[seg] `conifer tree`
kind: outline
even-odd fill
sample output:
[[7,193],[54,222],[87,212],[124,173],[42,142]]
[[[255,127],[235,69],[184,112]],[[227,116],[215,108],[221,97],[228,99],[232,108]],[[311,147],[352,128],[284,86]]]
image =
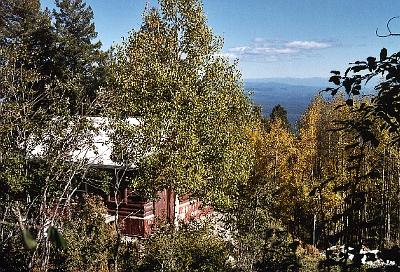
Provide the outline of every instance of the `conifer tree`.
[[[22,67],[35,69],[39,76],[33,87],[38,94],[42,93],[45,84],[49,82],[51,74],[54,68],[53,64],[54,50],[54,34],[51,24],[51,20],[49,12],[40,10],[40,2],[36,0],[23,1],[21,0],[13,0],[9,1],[0,1],[0,65],[6,66],[9,63],[15,63],[16,67]],[[10,59],[11,55],[12,58],[19,57],[16,59]]]
[[75,118],[70,115],[65,94],[72,89],[80,89],[82,85],[72,78],[66,78],[62,81],[57,79],[55,74],[54,35],[49,12],[40,10],[39,1],[11,1],[1,1],[0,7],[5,13],[1,13],[0,54],[0,183],[0,249],[3,257],[0,261],[0,270],[12,271],[16,267],[21,267],[21,271],[36,270],[47,271],[51,252],[64,242],[58,230],[61,226],[63,216],[74,194],[81,183],[89,166],[88,161],[78,154],[91,145],[91,125],[86,118]]
[[273,122],[277,122],[275,121],[280,120],[281,123],[282,121],[283,126],[287,128],[287,129],[291,129],[291,125],[288,120],[287,116],[287,112],[286,109],[279,104],[275,106],[274,107],[272,110],[270,116],[270,120]]
[[96,41],[97,35],[93,21],[93,12],[90,6],[86,6],[85,2],[81,0],[56,0],[57,9],[53,10],[55,23],[56,43],[56,53],[54,57],[56,68],[54,72],[56,77],[62,81],[73,80],[77,83],[81,84],[81,88],[77,89],[71,89],[67,95],[69,99],[69,106],[71,113],[88,114],[87,109],[92,102],[96,99],[98,89],[104,84],[104,67],[105,55],[101,50],[101,41]]

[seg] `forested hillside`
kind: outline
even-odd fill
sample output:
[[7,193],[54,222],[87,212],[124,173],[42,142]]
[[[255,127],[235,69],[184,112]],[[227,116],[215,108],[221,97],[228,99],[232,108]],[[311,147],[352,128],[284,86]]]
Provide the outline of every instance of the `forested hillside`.
[[[266,115],[247,93],[247,88],[252,88],[258,100],[257,85],[245,85],[237,65],[221,54],[222,38],[216,36],[208,25],[201,0],[158,0],[159,7],[146,7],[139,28],[131,31],[123,42],[106,51],[102,50],[93,21],[93,10],[82,0],[55,0],[55,10],[41,9],[39,0],[7,0],[0,3],[0,271],[397,271],[400,266],[400,136],[399,53],[389,54],[384,48],[378,56],[355,62],[344,73],[333,71],[324,94],[320,95],[310,88],[297,86],[295,91],[282,84],[271,87],[262,99],[271,106],[271,114]],[[118,207],[123,201],[122,192],[133,191],[138,202],[159,197],[158,192],[164,189],[197,198],[212,211],[201,219],[188,222],[167,222],[157,218],[153,234],[148,237],[124,237],[125,218],[119,218]],[[96,134],[108,132],[107,144],[112,145],[111,164],[92,162],[86,155],[97,145]],[[106,199],[115,199],[116,211],[113,223],[107,221]],[[376,94],[362,97],[367,81],[375,82]],[[335,259],[329,251],[332,246],[342,246],[343,254]],[[272,107],[275,98],[283,95],[290,104]],[[361,259],[371,250],[379,251],[378,260]],[[94,116],[106,121],[102,127],[92,121]],[[136,118],[137,126],[129,126],[129,118]],[[290,124],[298,117],[299,121],[295,131]]]

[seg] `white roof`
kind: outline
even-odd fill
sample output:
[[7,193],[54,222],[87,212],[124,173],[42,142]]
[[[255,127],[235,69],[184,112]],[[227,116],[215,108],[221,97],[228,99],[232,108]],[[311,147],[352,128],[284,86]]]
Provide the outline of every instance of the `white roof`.
[[[122,165],[112,161],[111,157],[113,146],[109,136],[114,131],[110,126],[110,122],[108,118],[102,117],[85,117],[91,121],[93,126],[95,130],[92,132],[93,142],[88,140],[88,144],[84,144],[78,149],[72,152],[72,157],[74,161],[78,161],[83,159],[86,160],[89,165],[109,166],[114,167],[120,166]],[[40,157],[43,153],[43,145],[35,145],[35,147],[31,153],[34,156],[38,156]],[[128,125],[136,126],[140,124],[139,119],[135,118],[128,118],[124,121],[126,121]],[[134,168],[134,165],[129,166]]]

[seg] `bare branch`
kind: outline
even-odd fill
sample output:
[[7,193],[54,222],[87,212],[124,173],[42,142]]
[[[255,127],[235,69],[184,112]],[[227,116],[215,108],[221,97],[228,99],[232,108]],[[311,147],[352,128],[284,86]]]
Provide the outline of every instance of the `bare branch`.
[[387,24],[386,25],[388,33],[389,34],[383,35],[378,34],[378,27],[376,30],[376,35],[379,37],[383,37],[396,36],[400,36],[400,33],[393,33],[390,28],[390,24],[392,20],[397,19],[399,19],[400,17],[400,16],[395,16],[388,20]]

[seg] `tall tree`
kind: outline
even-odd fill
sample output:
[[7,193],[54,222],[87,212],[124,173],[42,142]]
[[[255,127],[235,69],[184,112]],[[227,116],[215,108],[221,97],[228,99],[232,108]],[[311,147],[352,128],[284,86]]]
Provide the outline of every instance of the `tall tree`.
[[[40,2],[36,0],[25,1],[17,0],[1,1],[0,6],[0,65],[6,66],[10,63],[14,63],[17,68],[22,66],[28,69],[34,69],[38,73],[38,77],[36,81],[32,82],[34,90],[39,94],[44,91],[44,85],[48,83],[53,69],[54,43],[54,35],[49,12],[40,10]],[[9,54],[12,50],[14,54]]]
[[[0,134],[2,140],[0,144],[0,215],[2,219],[0,226],[1,232],[0,243],[2,252],[24,252],[25,256],[22,263],[18,263],[22,270],[34,269],[39,268],[45,271],[52,250],[50,236],[46,234],[47,227],[60,227],[62,215],[69,204],[72,196],[83,179],[76,178],[79,173],[83,177],[88,167],[87,160],[75,157],[91,143],[90,129],[87,120],[68,117],[63,97],[49,91],[57,88],[63,93],[62,87],[55,84],[45,86],[46,93],[37,93],[35,87],[40,75],[36,70],[23,66],[16,69],[16,62],[20,61],[21,55],[12,56],[18,52],[9,51],[7,56],[10,61],[4,66],[0,67],[1,85],[3,99],[0,105]],[[35,106],[44,96],[54,115],[49,115],[47,110]],[[29,250],[24,250],[20,239],[15,238],[24,236],[26,245]],[[2,260],[2,265],[10,265],[8,261]],[[34,238],[30,237],[29,233],[33,233]]]
[[27,57],[25,65],[29,65],[43,71],[50,60],[50,55],[55,52],[50,50],[54,40],[49,12],[40,10],[40,2],[36,0],[23,1],[21,0],[11,0],[9,1],[1,1],[0,6],[1,15],[0,18],[0,44],[2,47],[6,46],[10,46],[15,50],[25,50],[25,57]]
[[83,155],[92,142],[90,132],[93,128],[87,119],[71,116],[66,103],[66,93],[72,89],[79,89],[83,86],[71,78],[55,81],[54,71],[55,58],[54,51],[54,36],[49,13],[41,11],[39,1],[16,1],[1,1],[0,6],[5,13],[1,13],[0,62],[0,135],[1,139],[0,148],[0,250],[5,257],[0,260],[0,269],[12,270],[19,267],[23,270],[47,270],[50,256],[55,249],[51,242],[63,244],[60,234],[57,230],[62,226],[62,219],[73,195],[84,179],[90,165]]
[[138,158],[139,180],[134,186],[147,188],[150,193],[162,188],[173,188],[178,194],[190,192],[213,200],[216,205],[229,202],[229,196],[234,196],[238,184],[246,180],[252,167],[248,163],[251,156],[247,139],[246,125],[251,119],[251,106],[243,93],[243,88],[237,68],[217,54],[221,47],[221,40],[213,35],[211,29],[207,26],[201,2],[197,0],[182,1],[160,0],[160,10],[150,9],[145,12],[142,25],[138,31],[134,31],[123,46],[117,50],[113,73],[116,85],[109,93],[109,100],[113,100],[112,113],[116,116],[123,117],[138,116],[143,122],[131,138],[130,146],[136,148],[122,148],[114,156],[121,162],[129,162],[129,158]]
[[57,69],[54,70],[55,76],[62,81],[71,80],[81,84],[81,88],[77,89],[71,89],[67,94],[69,101],[69,106],[71,113],[87,114],[87,110],[96,98],[98,88],[104,85],[104,65],[105,55],[101,50],[101,41],[96,41],[97,35],[93,21],[93,12],[90,6],[86,6],[85,2],[81,0],[56,0],[56,5],[57,9],[53,10],[55,31],[56,35],[56,45],[57,53],[54,58]]

